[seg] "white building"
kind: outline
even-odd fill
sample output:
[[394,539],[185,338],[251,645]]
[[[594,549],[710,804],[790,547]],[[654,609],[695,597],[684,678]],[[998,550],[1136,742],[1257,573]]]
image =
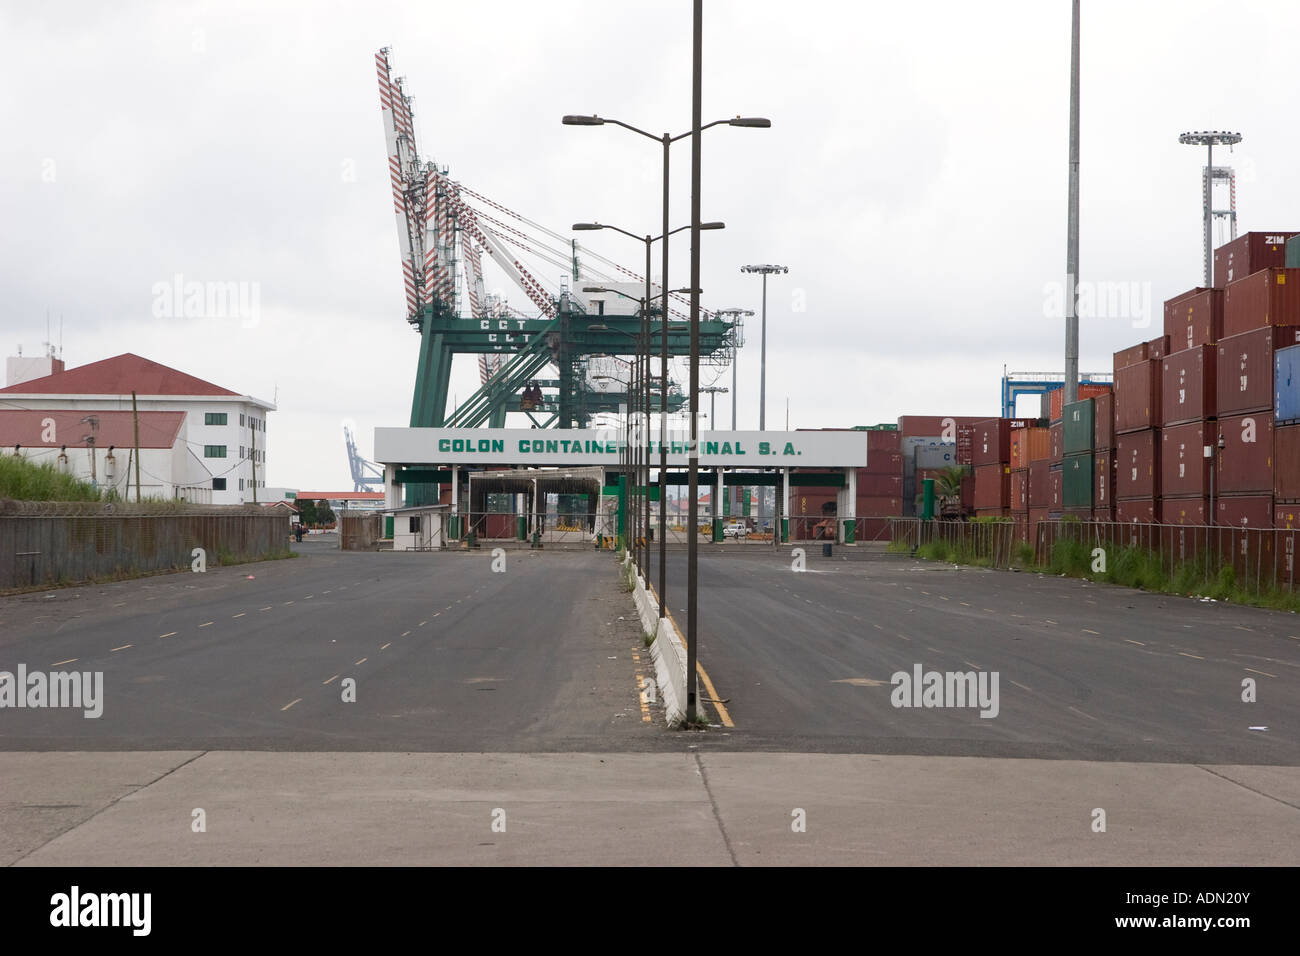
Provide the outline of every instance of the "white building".
[[[67,469],[78,476],[104,484],[104,475],[114,472],[114,486],[122,490],[128,453],[134,447],[133,391],[141,425],[141,493],[162,496],[216,504],[237,504],[262,499],[267,463],[267,413],[275,409],[273,403],[221,387],[128,352],[102,361],[11,384],[0,390],[0,406],[10,415],[0,417],[0,453],[13,454],[19,444],[25,457],[58,464],[60,453],[67,455]],[[134,461],[130,479],[134,498]],[[172,413],[173,417],[157,418],[156,413]],[[108,461],[110,444],[113,448],[113,462]],[[175,419],[174,435],[168,436]]]

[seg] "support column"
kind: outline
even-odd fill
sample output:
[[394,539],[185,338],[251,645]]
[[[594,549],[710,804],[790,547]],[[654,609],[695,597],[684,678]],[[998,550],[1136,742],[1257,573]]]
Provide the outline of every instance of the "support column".
[[781,498],[780,539],[783,543],[789,541],[790,488],[790,468],[784,468],[780,470],[782,475]]
[[390,510],[402,507],[402,485],[395,483],[396,466],[392,464],[385,464],[384,472],[385,501],[384,506],[386,510]]
[[451,512],[453,524],[453,532],[455,537],[461,537],[461,530],[459,526],[459,467],[453,464],[452,469],[452,481],[451,485],[452,489]]
[[714,531],[713,536],[715,540],[725,540],[721,527],[723,510],[720,506],[725,487],[722,468],[715,469],[715,492],[713,496],[712,519],[711,525]]
[[847,521],[844,526],[844,543],[852,543],[856,541],[856,501],[857,497],[856,480],[857,468],[847,468],[846,473],[847,499],[846,505]]

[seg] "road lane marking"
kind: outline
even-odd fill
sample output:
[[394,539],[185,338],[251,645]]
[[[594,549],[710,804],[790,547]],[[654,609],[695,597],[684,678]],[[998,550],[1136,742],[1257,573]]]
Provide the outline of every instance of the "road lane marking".
[[1129,639],[1122,639],[1129,643],[1134,644],[1138,646],[1147,646],[1142,642],[1137,641]]
[[721,721],[725,727],[733,728],[734,724],[728,712],[701,663],[697,659],[697,672],[702,680]]
[[993,609],[987,608],[983,608],[984,611],[988,613],[998,613]]
[[268,606],[264,607],[259,609],[259,610],[265,612],[263,611],[268,611],[272,609],[272,606]]
[[1205,658],[1200,656],[1180,651],[1176,652],[1181,656],[1202,660],[1205,660]]
[[384,650],[391,646],[391,642],[389,642],[380,647],[380,651]]
[[1010,683],[1028,692],[1032,693],[1032,689],[1020,683],[1013,680],[1009,680]]
[[322,682],[322,684],[326,685],[337,679],[340,675],[337,674]]
[[974,663],[964,659],[963,663],[967,664],[970,667],[978,671],[982,669],[980,666]]
[[290,601],[283,602],[285,606],[291,605],[295,603],[294,601],[290,600]]
[[1056,622],[1051,620],[1045,619],[1044,618],[1045,623],[1051,625],[1058,626]]
[[399,636],[403,637],[407,636],[412,632],[408,630],[404,632]]
[[354,663],[354,666],[357,666],[367,661],[369,659],[366,657],[364,657]]
[[76,658],[73,658],[54,663],[50,666],[55,667],[60,666],[74,662],[80,659]]
[[940,595],[941,600],[949,601],[951,599],[948,597],[944,596]]
[[972,605],[966,602],[960,602],[958,603],[962,606],[968,607],[971,607]]
[[426,625],[427,621],[421,621],[418,626],[422,626],[421,627]]
[[297,703],[301,702],[302,698],[299,698],[292,701],[288,704],[281,708],[282,712],[286,711],[292,707]]
[[435,612],[434,617],[440,616],[440,613],[442,612]]
[[1246,671],[1267,676],[1272,678],[1276,678],[1276,675],[1261,671],[1250,668],[1245,668]]
[[1072,706],[1068,706],[1068,709],[1073,711],[1090,720],[1096,721],[1096,718]]
[[246,612],[240,612],[240,613],[233,615],[232,618],[238,618],[244,616],[245,616]]
[[197,626],[201,628],[206,627],[211,625],[215,622],[210,621],[199,625]]
[[179,632],[169,632],[162,635],[160,635],[159,639],[164,639],[175,635]]
[[304,600],[313,598],[315,594],[308,594],[304,599]]
[[1087,628],[1082,628],[1083,632],[1095,635],[1100,636],[1100,632],[1095,631]]
[[122,650],[133,647],[133,644],[128,644],[118,647],[112,648],[112,652],[116,652]]

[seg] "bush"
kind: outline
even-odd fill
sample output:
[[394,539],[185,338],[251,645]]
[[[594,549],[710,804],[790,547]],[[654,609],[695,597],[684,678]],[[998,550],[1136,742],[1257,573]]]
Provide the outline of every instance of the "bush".
[[53,465],[47,463],[37,464],[16,456],[0,456],[0,498],[34,501],[96,501],[102,498],[101,493],[88,483],[58,471]]

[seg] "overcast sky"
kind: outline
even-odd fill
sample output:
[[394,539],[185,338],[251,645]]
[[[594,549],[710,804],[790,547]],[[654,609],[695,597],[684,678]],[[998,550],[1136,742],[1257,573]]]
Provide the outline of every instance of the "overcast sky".
[[[268,484],[327,490],[351,488],[340,424],[352,420],[368,455],[373,426],[408,424],[419,340],[406,321],[373,58],[384,45],[413,97],[421,156],[450,167],[450,177],[558,231],[588,219],[659,232],[661,163],[656,145],[616,127],[563,128],[563,113],[601,113],[659,133],[690,128],[690,2],[576,2],[11,4],[1,7],[0,216],[3,352],[39,353],[48,315],[63,319],[63,355],[70,368],[129,350],[235,390],[278,401],[268,431]],[[1062,368],[1063,323],[1044,314],[1065,265],[1070,2],[705,2],[704,117],[770,116],[771,130],[716,128],[703,134],[703,218],[728,224],[703,241],[704,306],[759,308],[760,278],[739,273],[743,263],[782,263],[791,271],[768,284],[768,427],[806,427],[892,422],[901,414],[998,414],[1001,370],[1050,371]],[[1162,300],[1201,283],[1200,178],[1205,152],[1177,144],[1184,129],[1236,129],[1246,138],[1226,160],[1237,170],[1240,231],[1300,228],[1295,52],[1300,6],[1290,0],[1083,0],[1081,279],[1122,284],[1139,295],[1125,315],[1081,320],[1081,370],[1109,371],[1112,351],[1161,333]],[[258,296],[257,322],[156,312],[157,286],[183,281],[248,283]],[[758,427],[758,317],[739,357],[739,427]],[[690,148],[683,140],[673,157],[673,226],[689,221]],[[583,234],[585,244],[636,269],[642,248],[619,236]],[[673,285],[688,281],[688,240],[672,248]],[[452,377],[460,399],[478,385],[473,358]],[[730,425],[730,396],[718,396],[718,419]],[[1149,295],[1149,329],[1138,306]]]

